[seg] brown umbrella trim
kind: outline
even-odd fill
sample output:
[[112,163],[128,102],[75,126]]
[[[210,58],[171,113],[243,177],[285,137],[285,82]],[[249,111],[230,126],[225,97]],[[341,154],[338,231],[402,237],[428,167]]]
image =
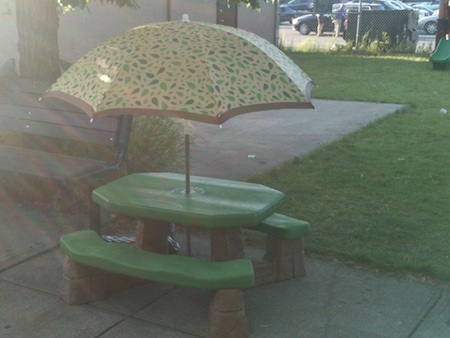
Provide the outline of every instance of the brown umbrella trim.
[[50,92],[45,96],[49,98],[55,98],[63,100],[79,108],[92,118],[96,117],[105,116],[121,115],[126,114],[140,116],[140,115],[159,116],[163,115],[168,117],[192,120],[202,122],[213,124],[222,124],[231,118],[238,115],[246,113],[268,110],[289,109],[314,109],[314,106],[309,102],[285,102],[277,103],[259,104],[235,108],[228,111],[219,118],[194,113],[175,111],[177,110],[167,110],[136,108],[129,108],[125,109],[121,108],[113,108],[96,113],[89,104],[79,99],[65,93],[59,92]]

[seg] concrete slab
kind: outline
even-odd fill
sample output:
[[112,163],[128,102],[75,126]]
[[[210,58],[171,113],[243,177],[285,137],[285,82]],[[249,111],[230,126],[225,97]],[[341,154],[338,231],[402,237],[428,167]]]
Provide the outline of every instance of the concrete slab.
[[16,204],[0,204],[0,271],[4,270],[22,261],[58,245],[60,236],[67,232],[73,231],[80,226],[64,216],[58,213],[48,212],[44,213],[36,207],[27,206]]
[[50,294],[59,297],[63,271],[62,267],[64,255],[58,247],[57,247],[33,257],[33,259],[25,260],[24,262],[4,271],[0,275],[0,279],[15,285]]
[[396,279],[319,260],[308,260],[307,265],[308,273],[306,277],[264,286],[246,291],[246,308],[249,321],[252,325],[252,331],[255,337],[410,337],[417,325],[430,309],[432,305],[440,296],[440,292],[432,287]]
[[196,336],[207,337],[209,331],[208,308],[209,310],[210,290],[177,287],[176,288],[136,314],[136,317],[154,323],[171,328],[175,330]]
[[0,281],[1,306],[0,317],[0,337],[45,337],[49,338],[53,337],[57,338],[64,337],[98,337],[104,330],[120,322],[123,319],[119,316],[101,311],[96,311],[88,306],[71,307],[66,304],[57,296],[15,285],[4,281]]
[[[157,283],[149,283],[117,292],[106,299],[81,306],[69,306],[60,300],[60,286],[62,275],[63,254],[59,247],[45,252],[0,273],[0,294],[2,294],[2,304],[8,304],[7,308],[2,308],[3,315],[0,315],[0,323],[14,323],[19,326],[13,330],[10,324],[3,325],[6,329],[4,334],[0,331],[0,337],[16,337],[20,336],[37,337],[31,334],[32,329],[25,325],[21,321],[20,309],[14,306],[16,300],[10,298],[22,299],[24,306],[30,300],[29,306],[37,308],[31,315],[37,314],[36,320],[47,323],[52,317],[56,318],[54,324],[50,325],[49,331],[39,330],[39,337],[96,337],[99,332],[106,332],[106,337],[121,337],[125,336],[136,337],[190,337],[184,332],[176,332],[182,328],[174,330],[170,327],[175,325],[169,315],[166,322],[138,313],[144,309],[156,303],[167,294],[174,290],[174,286]],[[90,331],[80,332],[77,327],[84,324],[79,322],[87,313],[111,314],[114,321],[100,315],[98,324],[92,320],[87,326]],[[63,307],[65,312],[81,312],[83,316],[78,315],[68,322],[64,320],[58,321],[58,318],[65,316],[58,308]],[[62,334],[64,328],[76,330],[74,333]],[[41,313],[48,313],[50,317],[46,319],[40,318]],[[39,325],[36,321],[30,325]],[[33,296],[37,298],[35,305]],[[53,312],[59,313],[53,316]],[[43,306],[38,305],[41,301]]]
[[129,316],[133,316],[140,311],[156,301],[174,289],[174,286],[164,284],[148,282],[150,283],[126,289],[111,295],[107,298],[90,304],[96,308],[123,314]]
[[[247,316],[253,337],[445,337],[449,332],[449,315],[450,297],[448,292],[429,286],[332,263],[324,260],[307,258],[306,262],[308,274],[304,277],[247,290],[244,294]],[[99,329],[105,337],[120,337],[124,335],[135,337],[155,336],[162,337],[208,337],[208,319],[209,291],[151,283],[121,291],[103,300],[84,306],[68,306],[59,299],[57,289],[61,276],[61,251],[53,249],[0,273],[0,291],[7,307],[0,316],[4,332],[0,332],[0,336],[30,335],[32,326],[42,322],[50,326],[45,329],[38,328],[40,336],[55,337],[65,329],[83,330],[83,337],[96,337]],[[206,237],[194,235],[193,248],[195,254],[205,255],[209,248]],[[26,311],[31,308],[31,323],[22,324],[18,311]],[[261,253],[261,249],[247,247],[245,252]],[[89,320],[80,322],[79,317],[89,316]],[[183,236],[178,236],[183,247]],[[8,322],[20,326],[15,328]],[[48,318],[54,318],[51,324]]]
[[450,337],[450,294],[447,292],[441,291],[441,297],[434,302],[430,304],[430,311],[426,313],[423,319],[419,324],[411,337],[412,338],[423,338],[446,337]]
[[163,326],[149,324],[149,323],[141,320],[130,318],[121,323],[105,333],[105,334],[100,337],[105,338],[122,338],[126,337],[141,338],[155,337],[162,338],[194,338],[199,336],[191,335],[185,332],[175,330],[171,328],[167,328]]

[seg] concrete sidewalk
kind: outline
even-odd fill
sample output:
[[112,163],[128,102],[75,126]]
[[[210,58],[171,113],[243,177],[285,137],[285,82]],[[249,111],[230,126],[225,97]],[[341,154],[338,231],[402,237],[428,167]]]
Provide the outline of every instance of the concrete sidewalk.
[[[119,292],[104,300],[81,306],[68,306],[59,297],[59,287],[62,275],[62,254],[57,245],[61,234],[87,227],[51,212],[43,212],[36,208],[10,203],[0,205],[0,306],[0,337],[208,337],[208,313],[209,291],[151,283]],[[252,337],[450,337],[450,299],[448,291],[435,287],[352,268],[318,259],[307,258],[307,276],[244,291],[246,311]],[[233,118],[219,130],[217,126],[195,124],[197,139],[192,149],[193,163],[192,174],[235,179],[244,179],[250,175],[311,151],[399,108],[398,105],[327,101],[316,100],[317,111],[281,112],[275,118],[273,112],[254,113]],[[195,237],[193,244],[194,254],[205,254],[207,238]],[[245,248],[249,256],[263,254],[258,248]]]

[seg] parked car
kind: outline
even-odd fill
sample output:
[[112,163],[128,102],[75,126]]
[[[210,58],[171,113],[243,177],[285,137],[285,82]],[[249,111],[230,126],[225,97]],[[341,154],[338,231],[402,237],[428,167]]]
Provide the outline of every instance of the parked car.
[[425,5],[419,4],[421,5],[417,5],[413,6],[413,9],[417,11],[424,10],[431,12],[430,16],[435,10],[440,9],[429,5]]
[[439,0],[425,2],[421,0],[407,0],[404,2],[413,7],[417,5],[431,4],[434,5],[439,4]]
[[[346,9],[346,13],[351,13],[358,12],[359,8],[360,5],[358,1],[352,2],[351,0],[350,2],[338,3],[333,4],[332,7],[332,12],[337,12],[337,11],[343,3],[344,4]],[[361,2],[361,10],[383,10],[386,8],[385,7],[378,3],[367,3],[363,2],[362,4]]]
[[[293,19],[292,24],[293,29],[299,31],[303,35],[308,35],[312,32],[317,32],[318,20],[316,14],[311,13],[311,14],[304,15],[297,18]],[[331,14],[329,15],[324,15],[323,19],[324,21],[323,32],[334,32],[334,25],[332,21],[333,20]]]
[[279,21],[281,22],[285,22],[287,21],[292,24],[292,20],[296,17],[307,14],[310,12],[308,11],[296,11],[291,8],[288,6],[284,5],[280,5],[278,14],[279,16]]
[[413,8],[419,15],[419,19],[423,17],[429,16],[433,14],[434,10],[431,9],[431,8],[422,5],[418,5],[413,7]]
[[393,0],[380,0],[376,1],[373,2],[375,2],[383,4],[387,10],[402,10],[404,9],[402,5],[398,2]]
[[420,19],[419,18],[418,25],[418,29],[423,29],[428,34],[432,34],[430,35],[436,34],[437,30],[437,22],[439,11],[440,10],[435,10],[431,16],[427,16]]
[[313,9],[313,0],[291,0],[285,4],[279,6],[287,6],[291,8],[292,10],[297,11],[312,11]]
[[413,10],[413,7],[406,3],[400,0],[392,0],[393,3],[401,7],[402,9],[407,10]]
[[[384,7],[383,9],[386,10],[399,10],[403,9],[401,6],[393,1],[387,0],[374,0],[370,2],[372,3],[370,4],[376,4],[380,5]],[[359,1],[357,0],[352,0],[349,2],[345,3],[346,7],[348,7],[351,3],[352,5],[352,6],[357,8],[359,5]]]
[[435,10],[439,9],[439,1],[431,1],[427,2],[423,2],[413,5],[413,7],[420,6],[425,6],[433,10]]
[[[317,15],[313,13],[305,15],[292,19],[292,25],[293,29],[300,32],[300,34],[304,35],[308,35],[312,32],[317,32],[317,28],[318,24]],[[334,27],[333,20],[334,14],[324,14],[324,23],[323,32],[334,32]],[[361,10],[382,10],[385,8],[381,5],[377,4],[365,3],[361,3]],[[347,13],[357,11],[359,7],[359,3],[357,4],[349,3],[345,3],[345,6]],[[341,4],[333,4],[333,12],[336,12],[340,5]],[[343,27],[340,28],[343,29]]]

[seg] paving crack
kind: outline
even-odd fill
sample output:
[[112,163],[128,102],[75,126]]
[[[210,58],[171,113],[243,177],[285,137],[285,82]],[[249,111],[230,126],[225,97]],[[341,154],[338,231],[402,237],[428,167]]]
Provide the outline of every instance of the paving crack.
[[429,316],[430,314],[435,308],[439,302],[443,298],[444,292],[442,289],[437,292],[438,295],[435,297],[431,297],[430,302],[431,300],[431,304],[422,317],[418,322],[416,326],[412,329],[411,333],[406,337],[408,338],[412,338],[421,326]]

